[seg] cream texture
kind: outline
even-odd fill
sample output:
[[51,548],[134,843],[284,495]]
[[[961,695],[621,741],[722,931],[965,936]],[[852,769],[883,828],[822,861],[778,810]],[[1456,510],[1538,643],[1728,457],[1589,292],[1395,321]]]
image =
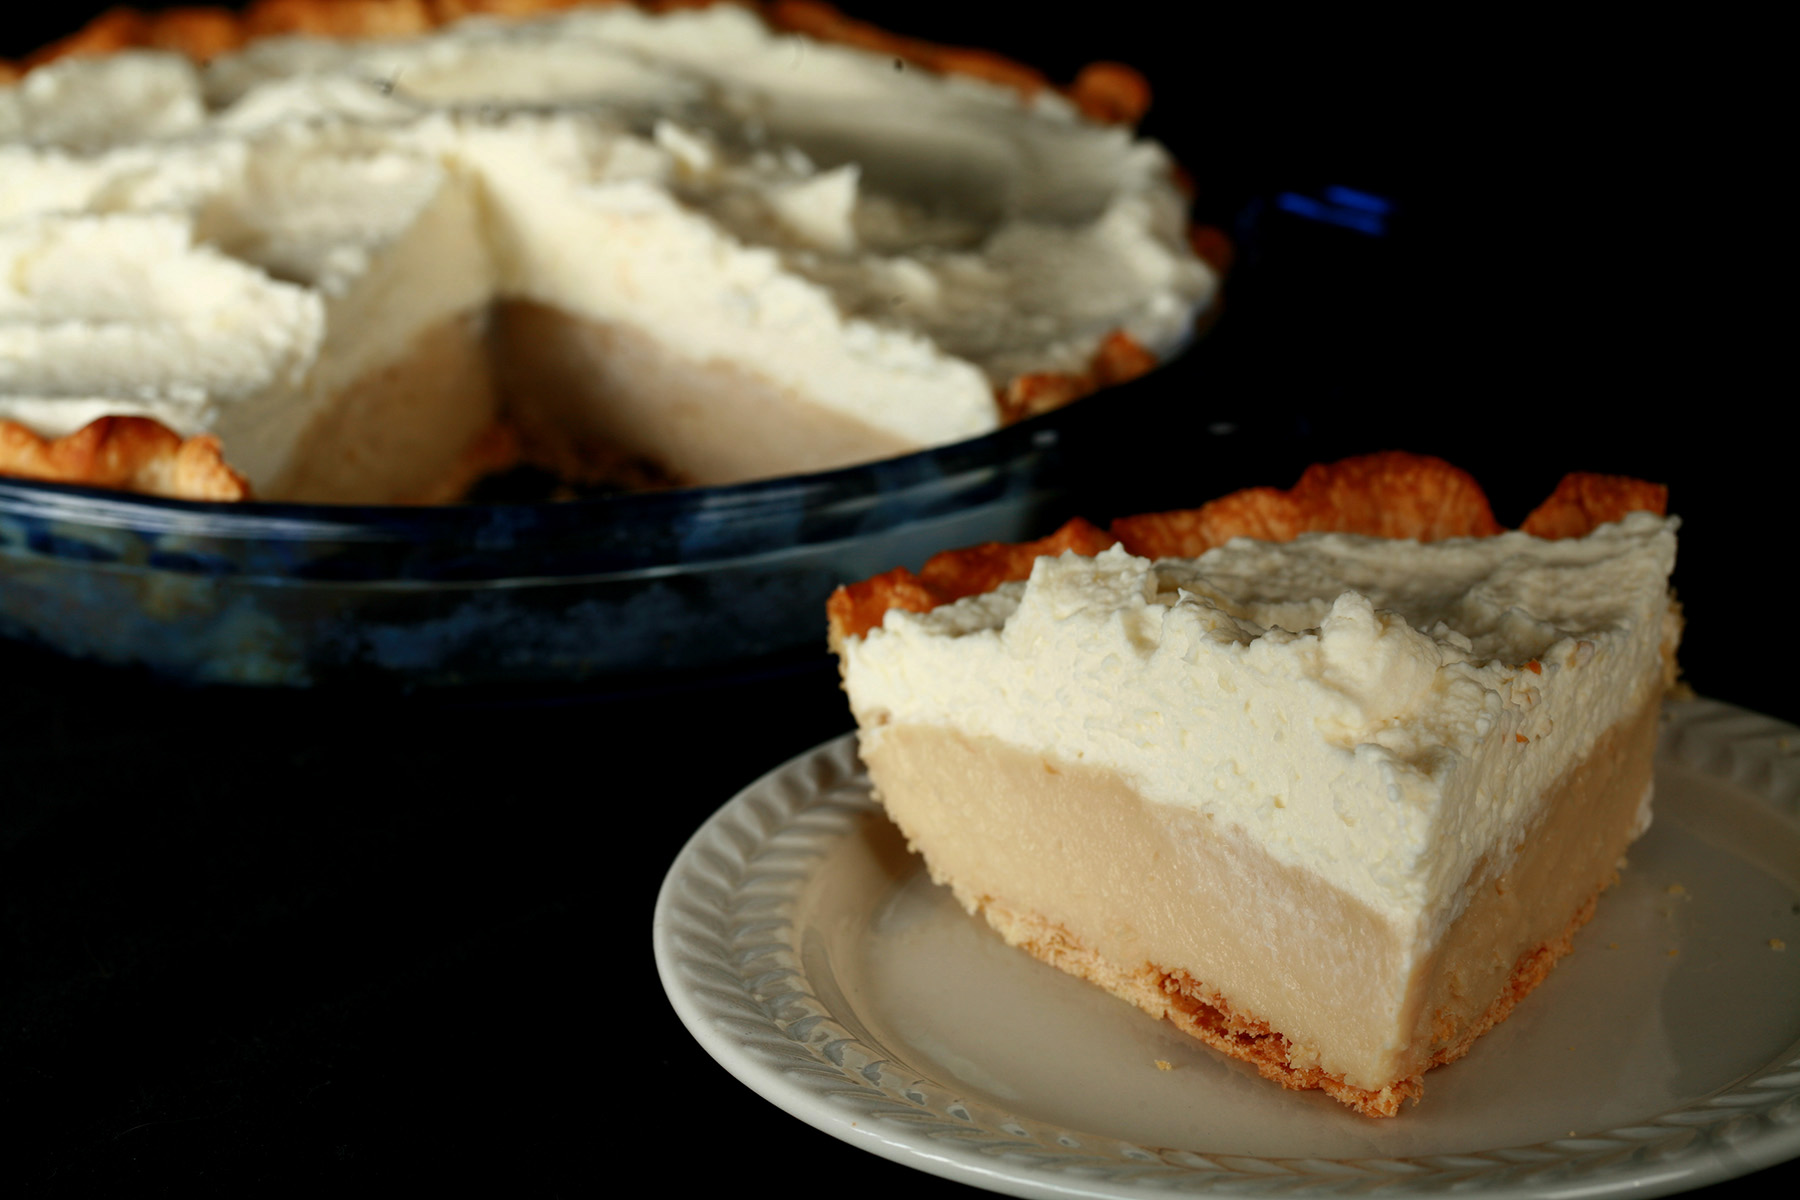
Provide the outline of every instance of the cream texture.
[[[0,413],[52,436],[72,431],[98,410],[152,414],[184,434],[212,428],[260,492],[282,477],[292,432],[356,374],[400,358],[420,330],[498,299],[529,299],[603,322],[634,322],[695,362],[728,360],[791,394],[925,446],[981,434],[999,423],[993,390],[1023,372],[1084,370],[1104,336],[1120,328],[1161,356],[1180,348],[1216,282],[1187,246],[1185,205],[1161,148],[1083,119],[1064,99],[894,67],[893,58],[772,33],[749,11],[722,5],[655,17],[622,5],[522,23],[472,19],[425,37],[400,40],[267,39],[199,68],[170,55],[131,53],[48,65],[0,94]],[[121,251],[119,221],[157,230]],[[42,289],[36,262],[59,261],[55,292]],[[186,295],[198,287],[221,303],[212,309]],[[154,355],[117,352],[125,344],[163,347]]]
[[1584,538],[1548,542],[1519,533],[1425,544],[1338,534],[1306,535],[1286,545],[1237,539],[1196,559],[1144,560],[1117,548],[1094,557],[1039,558],[1030,579],[921,614],[891,609],[882,625],[843,649],[844,683],[865,738],[877,744],[887,723],[938,727],[992,737],[1051,758],[1116,771],[1149,801],[1188,809],[1250,838],[1280,862],[1303,868],[1379,913],[1423,951],[1465,907],[1469,889],[1503,872],[1539,817],[1543,793],[1590,754],[1605,731],[1653,701],[1663,684],[1663,646],[1675,633],[1666,583],[1675,559],[1675,520],[1635,513]]

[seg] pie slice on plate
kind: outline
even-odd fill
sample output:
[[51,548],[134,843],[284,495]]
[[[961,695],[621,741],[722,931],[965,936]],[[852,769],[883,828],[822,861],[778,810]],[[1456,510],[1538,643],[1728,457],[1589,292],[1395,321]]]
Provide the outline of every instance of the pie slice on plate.
[[1471,478],[1440,461],[1393,452],[1311,468],[1292,490],[1249,489],[1193,510],[1120,519],[1107,531],[1077,520],[1039,543],[966,549],[840,589],[829,602],[831,631],[871,780],[887,810],[940,882],[1015,945],[1165,1018],[1290,1089],[1318,1088],[1367,1116],[1394,1116],[1431,1067],[1457,1059],[1548,974],[1648,823],[1658,704],[1672,681],[1680,620],[1669,589],[1678,521],[1664,516],[1665,489],[1625,478],[1572,474],[1518,531],[1503,532]]

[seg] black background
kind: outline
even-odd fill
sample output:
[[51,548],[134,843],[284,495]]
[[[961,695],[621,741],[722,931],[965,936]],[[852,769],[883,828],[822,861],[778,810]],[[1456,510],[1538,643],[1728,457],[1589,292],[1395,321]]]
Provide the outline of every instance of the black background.
[[[510,698],[202,692],[0,645],[0,937],[0,1174],[36,1193],[275,1193],[492,1172],[510,1194],[571,1196],[648,1173],[657,1189],[737,1188],[758,1180],[868,1192],[952,1190],[952,1185],[852,1150],[784,1115],[729,1078],[683,1032],[658,987],[647,936],[657,884],[687,833],[761,773],[851,726],[828,663],[611,697]],[[1664,480],[1684,524],[1676,584],[1690,621],[1683,666],[1700,693],[1797,721],[1791,608],[1793,387],[1777,234],[1755,28],[1516,26],[1473,18],[1381,27],[1347,14],[1326,23],[1126,3],[1073,17],[926,1],[852,4],[851,12],[921,38],[991,46],[1064,80],[1093,58],[1133,62],[1152,80],[1157,100],[1147,124],[1194,176],[1201,213],[1233,230],[1243,253],[1215,336],[1161,375],[1160,399],[1093,479],[1094,517],[1196,502],[1244,484],[1289,484],[1308,462],[1385,447],[1437,453],[1473,470],[1512,524],[1570,468]],[[1385,238],[1295,219],[1269,201],[1337,184],[1379,194],[1396,206]],[[0,57],[17,56],[84,21],[94,9],[70,3],[0,27]],[[1793,1163],[1760,1178],[1794,1188]]]

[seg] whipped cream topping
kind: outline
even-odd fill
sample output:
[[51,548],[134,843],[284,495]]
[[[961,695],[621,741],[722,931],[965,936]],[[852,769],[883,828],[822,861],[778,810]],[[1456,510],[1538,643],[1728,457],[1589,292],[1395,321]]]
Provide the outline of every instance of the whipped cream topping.
[[1278,544],[1239,538],[1196,559],[1143,560],[1116,547],[1096,557],[1040,557],[1029,579],[920,614],[890,609],[882,625],[844,647],[844,682],[864,737],[877,739],[888,722],[948,727],[1122,774],[1151,802],[1188,808],[1246,833],[1280,860],[1316,873],[1431,944],[1462,909],[1465,886],[1495,875],[1538,817],[1541,792],[1590,753],[1604,732],[1654,699],[1663,685],[1662,646],[1674,634],[1666,581],[1674,565],[1676,521],[1639,513],[1580,538],[1547,542],[1521,533],[1424,543],[1321,533]]
[[184,424],[201,423],[217,415],[212,406],[217,401],[293,388],[305,377],[323,334],[323,306],[318,295],[269,277],[210,246],[195,244],[192,222],[175,214],[148,212],[114,214],[88,219],[48,216],[0,227],[0,389],[14,394],[13,410],[28,421],[39,413],[51,425],[68,418],[59,408],[75,410],[88,420],[104,413],[182,414]]
[[[15,287],[6,310],[12,378],[0,376],[0,413],[53,436],[77,429],[98,407],[155,416],[184,434],[212,428],[260,493],[280,480],[289,436],[350,377],[403,355],[408,338],[457,309],[474,310],[497,298],[533,300],[602,321],[631,319],[694,360],[728,359],[793,394],[924,446],[974,436],[998,425],[993,391],[1024,372],[1085,370],[1104,337],[1121,328],[1160,356],[1178,350],[1217,283],[1187,246],[1185,203],[1161,148],[1085,119],[1063,98],[896,67],[891,57],[775,33],[749,11],[728,4],[658,15],[618,5],[522,23],[473,18],[423,37],[387,40],[264,39],[200,68],[174,56],[138,52],[55,62],[0,93],[0,225],[15,263],[45,253],[54,228],[135,214],[162,227],[137,303],[99,310],[117,271],[91,256],[85,300],[38,302],[30,288]],[[263,364],[219,375],[198,350],[181,388],[132,373],[112,351],[124,335],[170,346],[169,377],[182,375],[176,350],[213,337],[210,318],[179,295],[219,271],[221,258],[262,276],[240,313],[261,332],[243,343]],[[294,347],[313,347],[296,372]]]

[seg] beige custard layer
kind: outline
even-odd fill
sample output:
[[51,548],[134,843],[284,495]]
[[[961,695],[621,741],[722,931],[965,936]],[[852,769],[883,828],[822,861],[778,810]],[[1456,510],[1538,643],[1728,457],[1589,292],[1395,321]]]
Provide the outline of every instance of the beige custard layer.
[[807,402],[729,363],[690,360],[672,353],[647,330],[584,318],[531,302],[507,302],[434,325],[418,335],[399,357],[360,378],[323,409],[301,435],[292,468],[270,492],[282,499],[301,502],[439,503],[453,501],[484,474],[523,458],[571,480],[611,481],[626,478],[641,463],[656,464],[688,483],[700,485],[820,470],[902,453],[909,447],[890,435]]
[[688,484],[705,486],[830,469],[906,453],[916,447],[894,434],[814,403],[754,372],[728,361],[692,358],[671,350],[653,331],[623,322],[586,319],[537,302],[515,301],[496,306],[496,375],[528,457],[569,478],[584,478],[616,456],[659,464]]
[[894,724],[863,731],[861,751],[881,801],[909,841],[967,909],[980,913],[1011,943],[1182,1028],[1291,1089],[1319,1088],[1367,1116],[1392,1116],[1407,1097],[1418,1099],[1426,1070],[1460,1057],[1545,976],[1589,917],[1647,813],[1659,701],[1655,699],[1603,737],[1592,753],[1538,797],[1536,823],[1503,863],[1482,861],[1465,885],[1466,906],[1437,945],[1424,944],[1414,926],[1392,923],[1352,896],[1276,859],[1245,837],[1192,811],[1145,801],[1117,772],[1051,759],[997,741],[930,726]]

